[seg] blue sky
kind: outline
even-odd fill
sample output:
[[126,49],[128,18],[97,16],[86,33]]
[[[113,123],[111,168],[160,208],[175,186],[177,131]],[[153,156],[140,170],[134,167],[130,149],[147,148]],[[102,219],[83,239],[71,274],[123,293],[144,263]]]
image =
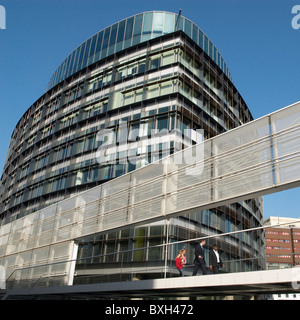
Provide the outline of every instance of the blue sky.
[[[300,45],[300,30],[294,30],[291,23],[294,16],[292,9],[294,5],[300,5],[300,0],[158,0],[145,1],[135,0],[0,0],[0,4],[6,8],[6,30],[0,30],[0,106],[1,110],[0,125],[0,171],[2,171],[12,131],[23,113],[43,94],[49,79],[61,62],[79,45],[98,31],[122,19],[137,13],[150,10],[164,10],[177,13],[181,9],[183,15],[191,20],[201,28],[213,42],[224,58],[232,75],[234,83],[249,107],[254,117],[258,118],[300,100],[300,65],[299,61]],[[291,190],[264,197],[265,209],[265,217],[274,216],[300,217],[297,200],[300,188]]]

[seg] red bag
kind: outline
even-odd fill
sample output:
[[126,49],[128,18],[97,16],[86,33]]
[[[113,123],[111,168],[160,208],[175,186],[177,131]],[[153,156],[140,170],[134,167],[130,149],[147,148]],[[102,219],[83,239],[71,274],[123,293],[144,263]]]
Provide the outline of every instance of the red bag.
[[180,270],[183,266],[181,259],[182,260],[180,257],[177,257],[175,260],[177,269]]

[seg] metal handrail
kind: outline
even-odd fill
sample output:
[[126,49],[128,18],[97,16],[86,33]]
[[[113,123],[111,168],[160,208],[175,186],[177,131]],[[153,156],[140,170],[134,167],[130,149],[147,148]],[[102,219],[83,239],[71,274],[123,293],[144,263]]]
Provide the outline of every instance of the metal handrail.
[[[203,236],[195,238],[166,243],[157,245],[125,250],[117,252],[102,254],[69,260],[66,260],[49,263],[19,268],[15,268],[7,278],[6,282],[9,282],[12,277],[14,273],[28,269],[40,268],[50,266],[62,264],[70,264],[73,262],[85,261],[87,260],[116,255],[121,255],[147,249],[159,248],[168,247],[172,245],[182,244],[192,242],[196,242],[205,239],[217,238],[234,234],[237,234],[245,232],[257,231],[257,230],[286,225],[290,225],[291,222],[284,222],[271,225],[266,225],[261,227],[251,228],[243,230],[237,230],[235,231],[207,236]],[[259,259],[265,259],[265,256],[258,257],[252,257],[241,259],[233,259],[224,261],[224,263],[237,262],[254,260]],[[41,275],[34,283],[33,287],[43,278],[49,278],[61,275],[63,274],[54,274],[47,276]],[[286,254],[291,256],[293,255],[300,254],[300,252]],[[173,262],[174,258],[170,258],[165,261]],[[293,223],[300,222],[300,219],[296,219]],[[163,265],[160,268],[168,267],[169,266]],[[194,266],[190,264],[186,266],[189,267]],[[135,261],[127,261],[130,263]],[[280,256],[279,254],[273,256]],[[125,263],[122,260],[121,263]]]

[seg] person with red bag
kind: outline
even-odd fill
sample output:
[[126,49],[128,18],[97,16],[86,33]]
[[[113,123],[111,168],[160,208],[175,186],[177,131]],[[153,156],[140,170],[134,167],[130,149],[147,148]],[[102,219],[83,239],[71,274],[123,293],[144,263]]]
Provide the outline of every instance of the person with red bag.
[[183,270],[184,266],[186,263],[186,259],[185,255],[186,251],[185,249],[181,249],[175,260],[176,264],[176,266],[179,271],[180,276],[184,277],[184,272]]

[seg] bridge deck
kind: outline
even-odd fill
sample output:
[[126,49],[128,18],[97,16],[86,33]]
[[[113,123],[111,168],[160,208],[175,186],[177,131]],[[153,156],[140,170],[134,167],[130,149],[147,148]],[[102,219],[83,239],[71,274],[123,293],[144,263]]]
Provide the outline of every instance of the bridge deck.
[[281,293],[295,293],[300,292],[300,285],[296,282],[300,280],[300,268],[286,269],[270,270],[246,272],[219,274],[214,275],[179,277],[161,279],[119,282],[96,284],[65,286],[61,287],[14,289],[8,291],[4,299],[14,299],[18,297],[24,299],[35,296],[44,297],[62,296],[72,298],[76,297],[101,298],[130,298],[139,297],[150,298],[163,296],[164,297],[188,297],[208,295],[251,295]]

